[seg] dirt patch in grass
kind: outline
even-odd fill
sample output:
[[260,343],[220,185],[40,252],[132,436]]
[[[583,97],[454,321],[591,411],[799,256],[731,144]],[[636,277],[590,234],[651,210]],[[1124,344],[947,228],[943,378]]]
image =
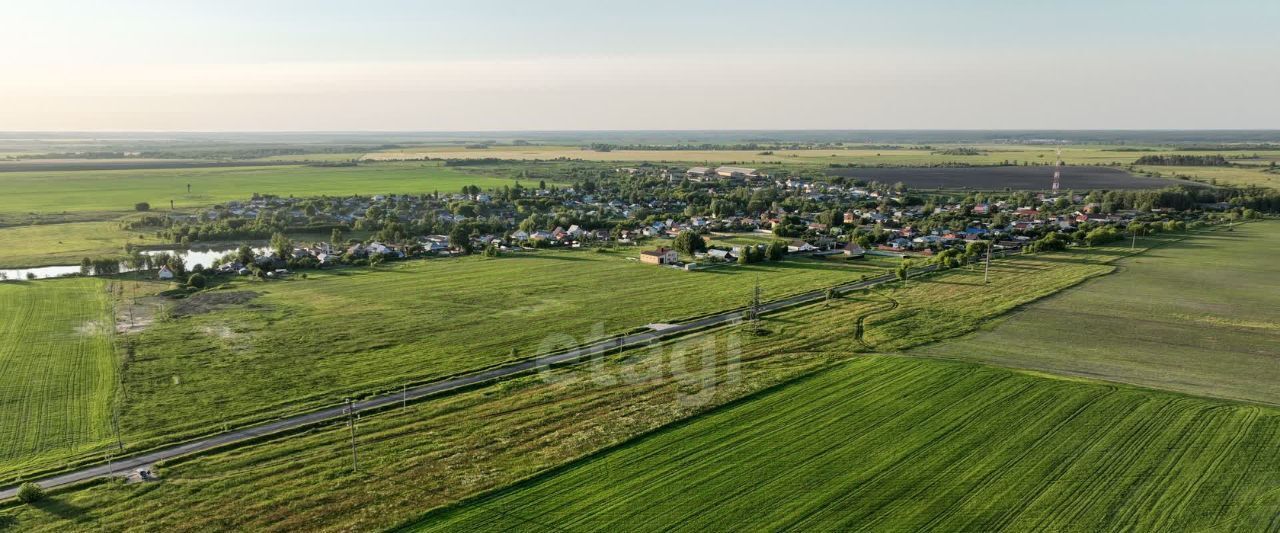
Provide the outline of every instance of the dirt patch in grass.
[[260,293],[249,291],[216,291],[198,293],[175,303],[170,310],[170,316],[175,317],[191,316],[206,313],[229,306],[243,304],[255,299]]
[[152,296],[136,298],[117,304],[116,309],[116,332],[120,334],[128,334],[142,331],[154,323],[157,315],[164,306],[164,298]]

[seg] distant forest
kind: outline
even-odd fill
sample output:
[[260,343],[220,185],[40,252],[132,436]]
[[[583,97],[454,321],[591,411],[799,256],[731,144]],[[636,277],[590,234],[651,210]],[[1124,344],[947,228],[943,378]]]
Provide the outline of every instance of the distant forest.
[[1139,158],[1134,164],[1141,165],[1170,166],[1230,166],[1230,162],[1221,155],[1147,155]]

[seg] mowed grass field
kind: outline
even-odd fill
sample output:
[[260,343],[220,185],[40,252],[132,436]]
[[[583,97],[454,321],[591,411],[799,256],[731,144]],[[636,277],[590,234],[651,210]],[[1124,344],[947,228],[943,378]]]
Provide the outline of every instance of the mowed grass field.
[[111,439],[110,425],[114,394],[117,388],[118,366],[111,339],[114,323],[106,282],[95,279],[67,279],[36,282],[0,282],[0,473],[94,449]]
[[874,311],[882,302],[856,297],[824,306],[811,306],[782,312],[764,320],[772,334],[758,337],[731,326],[576,366],[563,368],[375,414],[363,413],[357,428],[361,469],[352,472],[348,429],[342,424],[325,425],[301,434],[159,465],[163,482],[155,484],[103,483],[57,494],[45,506],[0,508],[0,521],[10,514],[13,525],[25,531],[162,529],[168,531],[379,531],[415,519],[426,509],[450,504],[482,491],[495,489],[584,455],[845,359],[855,345],[856,317]]
[[230,288],[209,292],[175,304],[174,318],[158,321],[134,337],[136,348],[125,377],[126,400],[121,423],[128,445],[171,440],[176,436],[210,432],[221,427],[341,402],[345,396],[399,388],[406,382],[434,379],[565,348],[645,326],[745,306],[758,278],[766,300],[827,287],[885,271],[873,266],[801,259],[692,273],[638,263],[636,251],[608,253],[569,251],[520,254],[489,260],[478,257],[403,262],[377,269],[347,269],[310,274],[309,279],[272,282],[236,281]]
[[[28,530],[55,530],[75,522],[109,530],[145,527],[177,530],[238,529],[261,530],[364,530],[384,528],[415,520],[422,512],[510,484],[614,444],[794,378],[873,350],[907,346],[973,330],[984,320],[1043,295],[1038,285],[1062,287],[1110,267],[1096,263],[1110,256],[1098,250],[1025,257],[1006,268],[996,262],[992,285],[970,282],[975,272],[956,270],[911,281],[906,289],[857,292],[828,303],[803,307],[765,316],[766,336],[750,335],[732,326],[677,339],[651,349],[633,350],[592,363],[507,382],[362,418],[358,431],[362,472],[351,473],[347,429],[337,424],[263,443],[160,465],[163,483],[135,485],[105,483],[56,495],[49,507],[14,510],[16,524]],[[908,291],[923,301],[893,306],[894,297]],[[917,336],[879,333],[880,328],[922,332]],[[881,315],[894,319],[874,324]],[[976,300],[987,303],[969,310]]]
[[1267,221],[1237,226],[1233,232],[1218,231],[1173,244],[1119,262],[1122,271],[1026,307],[981,332],[954,342],[919,348],[912,353],[934,357],[955,358],[1071,375],[1106,379],[1195,394],[1280,405],[1280,280],[1276,275],[1280,257],[1280,221]]
[[1261,531],[1275,529],[1280,499],[1280,411],[1155,392],[1043,378],[971,364],[872,355],[699,418],[493,494],[432,515],[410,529],[420,531],[504,531],[524,529],[673,531],[786,530],[976,531],[1127,530],[1171,531],[1206,530]]
[[1215,184],[1245,186],[1254,185],[1267,188],[1280,189],[1280,172],[1267,172],[1266,168],[1261,166],[1213,167],[1146,166],[1136,167],[1142,171],[1158,173],[1161,177],[1176,178],[1185,176],[1200,182]]
[[[459,172],[430,162],[411,163],[371,163],[355,167],[255,166],[214,168],[0,172],[0,190],[5,191],[5,201],[0,206],[0,212],[25,213],[29,212],[56,213],[76,211],[111,212],[131,212],[137,202],[149,202],[154,210],[167,209],[173,199],[175,207],[200,207],[231,200],[247,200],[253,193],[302,196],[404,193],[456,192],[466,185],[490,188],[515,183],[511,180]],[[186,190],[187,183],[192,186],[190,194]]]
[[154,244],[166,244],[149,231],[128,231],[121,229],[118,222],[81,222],[5,227],[0,227],[0,268],[12,268],[55,265],[78,264],[83,257],[97,257],[124,254],[124,247],[127,242],[135,245]]

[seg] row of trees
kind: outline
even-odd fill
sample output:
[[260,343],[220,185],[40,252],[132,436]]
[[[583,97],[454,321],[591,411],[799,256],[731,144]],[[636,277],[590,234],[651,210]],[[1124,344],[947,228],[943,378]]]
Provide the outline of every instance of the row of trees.
[[786,243],[782,241],[775,240],[768,245],[750,245],[742,247],[742,253],[738,256],[737,260],[739,264],[748,264],[760,262],[767,260],[772,261],[780,260],[784,257],[787,250]]

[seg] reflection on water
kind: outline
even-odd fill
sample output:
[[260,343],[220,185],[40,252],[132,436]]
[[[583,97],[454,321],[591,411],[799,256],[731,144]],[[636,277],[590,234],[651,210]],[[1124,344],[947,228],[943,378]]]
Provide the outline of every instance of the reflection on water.
[[[198,264],[204,267],[212,267],[223,255],[238,248],[233,246],[197,250],[193,249],[186,250],[174,249],[146,250],[141,253],[153,256],[164,253],[181,257],[189,269]],[[18,280],[51,278],[80,273],[80,265],[57,265],[53,266],[13,269],[0,269],[0,280]],[[268,249],[263,247],[255,247],[253,252],[261,254]],[[121,268],[122,272],[131,270],[122,263]]]

